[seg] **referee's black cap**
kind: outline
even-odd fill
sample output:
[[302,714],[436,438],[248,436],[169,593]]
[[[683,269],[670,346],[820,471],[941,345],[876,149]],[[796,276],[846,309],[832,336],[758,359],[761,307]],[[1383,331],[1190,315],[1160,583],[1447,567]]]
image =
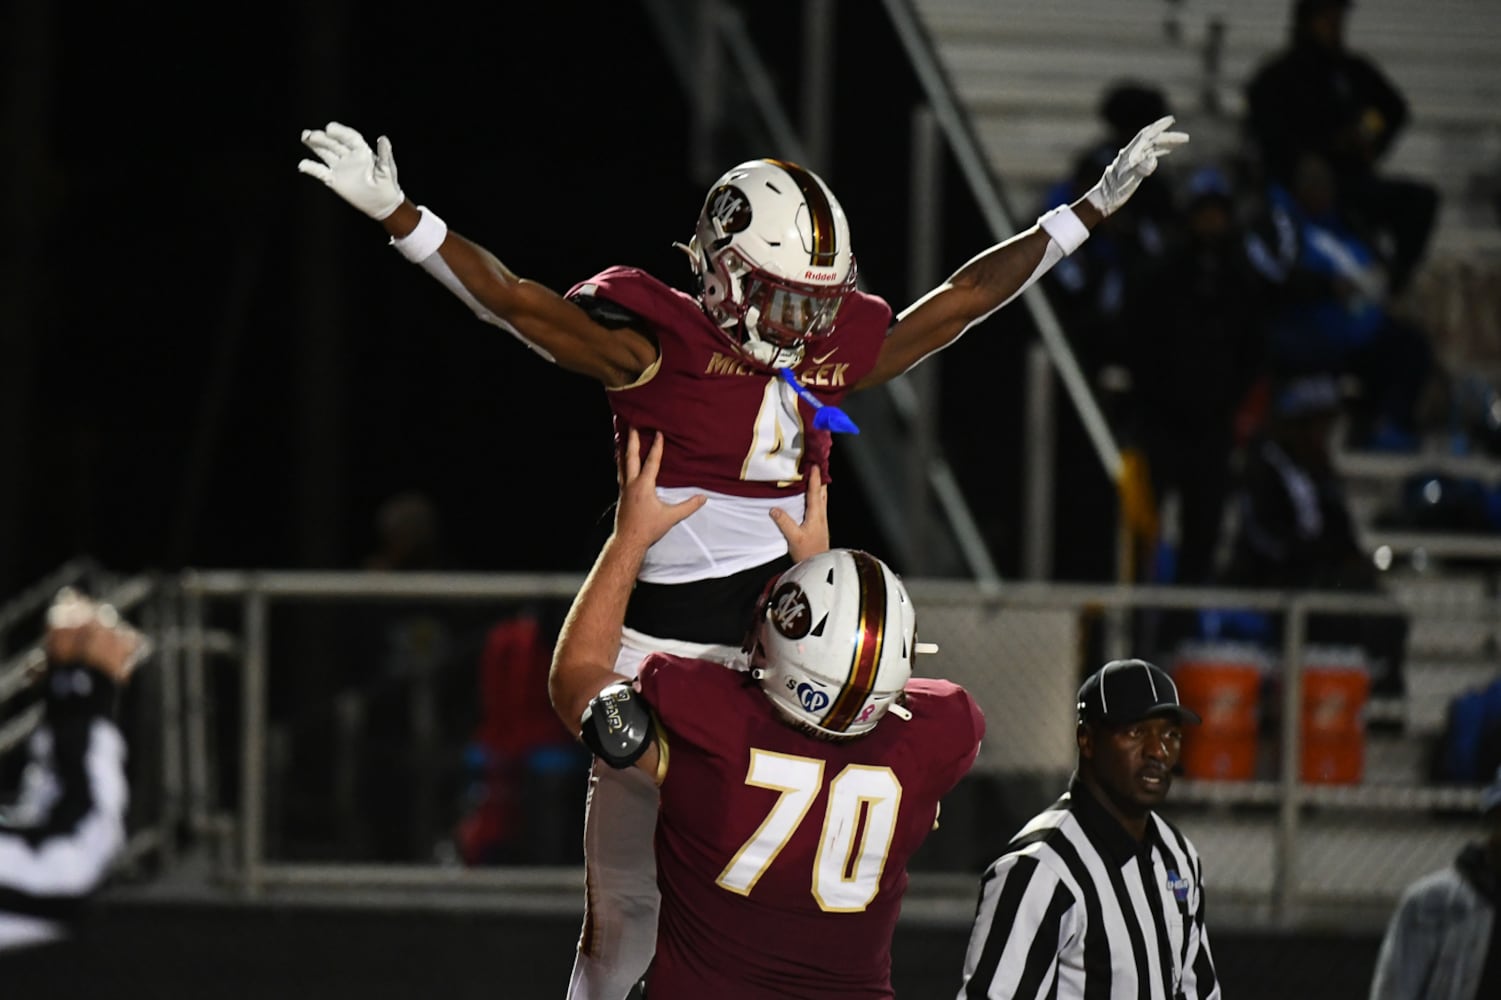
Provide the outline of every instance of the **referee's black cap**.
[[1111,660],[1085,680],[1078,692],[1077,705],[1080,720],[1086,722],[1103,722],[1119,725],[1159,716],[1176,717],[1179,721],[1197,724],[1203,721],[1196,713],[1180,703],[1176,685],[1166,671],[1152,663],[1139,659]]

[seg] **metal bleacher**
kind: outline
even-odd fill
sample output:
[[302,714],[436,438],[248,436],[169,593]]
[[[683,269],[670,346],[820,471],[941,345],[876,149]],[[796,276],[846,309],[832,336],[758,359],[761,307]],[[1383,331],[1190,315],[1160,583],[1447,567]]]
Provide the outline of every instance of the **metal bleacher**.
[[[1244,86],[1259,63],[1287,42],[1292,0],[1075,0],[1047,5],[1010,0],[913,0],[918,15],[996,177],[1019,217],[1044,209],[1043,198],[1079,150],[1103,135],[1098,105],[1106,86],[1126,80],[1158,86],[1193,141],[1167,165],[1179,174],[1201,163],[1234,164],[1243,154]],[[1469,829],[1401,798],[1428,786],[1430,759],[1453,697],[1497,678],[1500,653],[1494,611],[1501,565],[1501,534],[1398,528],[1380,522],[1410,478],[1436,472],[1501,486],[1501,461],[1484,454],[1457,455],[1441,418],[1420,454],[1394,455],[1341,451],[1338,457],[1366,543],[1386,561],[1389,591],[1412,615],[1404,696],[1372,700],[1363,789],[1306,820],[1297,878],[1323,900],[1392,899],[1405,881],[1452,854]],[[1446,373],[1495,372],[1501,357],[1501,308],[1492,293],[1501,269],[1501,63],[1495,59],[1495,39],[1501,36],[1501,5],[1482,0],[1360,0],[1347,17],[1347,44],[1380,64],[1409,99],[1413,118],[1382,168],[1388,173],[1425,179],[1440,190],[1442,209],[1427,261],[1404,304],[1429,329]],[[1189,826],[1208,856],[1225,859],[1219,884],[1250,899],[1274,877],[1275,820],[1254,813],[1257,789],[1185,788],[1185,798],[1210,804]],[[1373,922],[1385,913],[1380,903],[1365,914]],[[1381,875],[1360,871],[1378,857]],[[1393,792],[1384,806],[1377,804],[1377,789]]]
[[[1002,183],[1019,205],[1037,201],[1076,151],[1100,134],[1096,110],[1103,87],[1117,80],[1135,80],[1159,86],[1194,141],[1177,166],[1227,155],[1238,144],[1244,85],[1259,62],[1286,42],[1290,0],[1084,0],[1039,5],[1016,0],[917,0],[915,5]],[[1482,199],[1494,196],[1501,163],[1501,69],[1494,58],[1494,40],[1501,35],[1501,7],[1481,0],[1437,0],[1419,5],[1396,0],[1362,0],[1348,20],[1348,44],[1381,64],[1409,98],[1412,110],[1411,126],[1392,151],[1385,170],[1426,178],[1440,187],[1444,211],[1434,251],[1501,248],[1501,231]]]

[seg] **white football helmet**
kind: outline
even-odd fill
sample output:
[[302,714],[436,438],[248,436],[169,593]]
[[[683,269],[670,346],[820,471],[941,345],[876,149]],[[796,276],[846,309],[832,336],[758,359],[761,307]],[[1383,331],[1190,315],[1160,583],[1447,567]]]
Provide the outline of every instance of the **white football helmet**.
[[832,330],[838,310],[857,282],[846,216],[828,186],[812,172],[787,161],[764,159],[742,163],[721,176],[707,195],[694,235],[685,249],[701,285],[701,301],[707,313],[741,350],[758,363],[773,367],[797,365],[810,341]]
[[824,738],[843,739],[868,733],[898,700],[911,675],[915,644],[914,608],[905,587],[893,571],[876,557],[859,550],[835,549],[803,560],[776,579],[758,613],[750,641],[750,671],[775,707],[794,724]]

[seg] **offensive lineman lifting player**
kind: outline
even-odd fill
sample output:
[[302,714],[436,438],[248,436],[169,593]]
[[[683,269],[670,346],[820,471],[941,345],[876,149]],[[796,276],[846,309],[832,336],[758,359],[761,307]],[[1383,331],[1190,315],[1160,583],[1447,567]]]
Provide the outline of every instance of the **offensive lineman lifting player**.
[[[390,141],[382,135],[373,150],[359,132],[336,121],[301,135],[316,157],[298,164],[358,210],[382,223],[398,252],[430,273],[483,320],[507,330],[547,360],[600,381],[608,391],[619,455],[629,429],[656,430],[667,438],[657,492],[666,503],[703,493],[708,501],[648,549],[627,609],[616,671],[631,678],[652,649],[732,663],[761,587],[789,564],[786,541],[820,513],[832,430],[842,429],[838,405],[847,393],[877,386],[905,372],[1011,301],[1087,238],[1090,230],[1122,205],[1163,157],[1188,139],[1166,117],[1140,130],[1083,198],[1045,213],[1035,226],[978,254],[895,317],[885,299],[858,291],[848,221],[828,185],[800,165],[770,158],[732,167],[711,187],[686,251],[700,287],[697,297],[682,293],[637,268],[611,267],[574,286],[565,296],[515,274],[489,252],[450,230],[435,213],[408,200],[399,185]],[[656,787],[642,775],[595,766],[586,821],[585,854],[591,883],[584,939],[570,997],[621,1000],[650,960],[657,893],[650,842],[657,811]],[[610,817],[608,836],[596,817],[602,811]]]
[[900,579],[874,556],[849,549],[823,550],[802,560],[775,580],[750,632],[750,678],[705,660],[654,653],[644,661],[635,685],[614,672],[621,622],[636,572],[652,540],[696,509],[695,501],[664,505],[653,488],[663,449],[660,434],[643,460],[636,431],[630,431],[615,527],[568,616],[554,658],[549,687],[560,718],[611,768],[636,768],[662,787],[655,851],[663,891],[656,952],[645,981],[652,1000],[786,998],[890,998],[890,948],[907,880],[907,861],[936,824],[939,802],[972,766],[985,728],[980,709],[963,689],[949,681],[910,677],[917,646],[914,607]]

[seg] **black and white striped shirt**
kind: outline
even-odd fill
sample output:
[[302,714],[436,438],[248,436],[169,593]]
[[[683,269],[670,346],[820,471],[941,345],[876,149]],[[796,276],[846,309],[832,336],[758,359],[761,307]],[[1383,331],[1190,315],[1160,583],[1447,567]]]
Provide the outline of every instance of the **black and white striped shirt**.
[[1183,833],[1157,815],[1150,814],[1145,841],[1139,844],[1075,777],[1065,795],[1024,827],[982,877],[980,898],[965,961],[959,1000],[1026,998],[1068,1000],[1218,1000],[1220,992],[1205,927],[1201,860]]
[[44,942],[61,936],[83,905],[108,875],[125,839],[124,815],[129,800],[125,769],[126,743],[112,720],[117,687],[102,675],[83,667],[54,667],[49,675],[45,721],[31,736],[27,778],[22,796],[0,827],[0,951]]

